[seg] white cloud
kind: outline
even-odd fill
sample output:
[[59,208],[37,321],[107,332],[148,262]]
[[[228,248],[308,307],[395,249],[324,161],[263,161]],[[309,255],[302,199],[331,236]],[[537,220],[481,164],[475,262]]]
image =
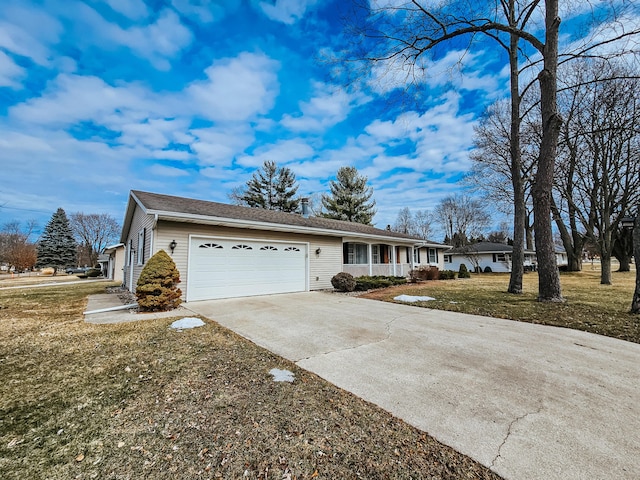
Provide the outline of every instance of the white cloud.
[[149,9],[143,0],[106,0],[107,4],[115,11],[133,20],[139,20],[147,18],[149,14]]
[[174,9],[182,15],[200,23],[209,23],[223,19],[227,14],[236,10],[241,4],[241,0],[224,0],[224,2],[205,2],[201,0],[172,0],[171,3]]
[[314,97],[306,102],[300,102],[299,107],[302,114],[296,115],[291,115],[287,114],[283,115],[281,122],[284,127],[297,132],[318,132],[337,124],[346,119],[353,107],[367,102],[370,99],[360,94],[352,94],[337,86],[315,82],[314,85]]
[[303,17],[307,9],[316,3],[316,0],[275,0],[272,4],[265,1],[258,2],[259,7],[267,17],[275,21],[278,21],[286,24],[291,25]]
[[9,113],[10,117],[27,123],[47,125],[51,127],[69,125],[84,121],[90,121],[100,125],[119,129],[121,124],[128,122],[141,121],[164,107],[148,92],[141,88],[129,86],[113,87],[97,77],[61,74],[48,85],[47,90],[43,96],[34,98],[10,108]]
[[167,177],[182,177],[189,176],[189,173],[183,169],[164,165],[154,164],[148,169],[150,174],[157,175]]
[[12,58],[7,55],[2,51],[0,51],[0,87],[9,87],[16,88],[20,86],[17,80],[25,76],[26,72],[25,69],[17,65]]
[[118,24],[109,22],[93,9],[84,3],[76,3],[71,11],[65,12],[71,20],[77,23],[78,32],[84,32],[88,31],[91,33],[82,35],[83,41],[93,41],[101,47],[106,49],[119,45],[130,48],[138,56],[148,59],[159,70],[169,70],[171,66],[169,60],[175,57],[192,42],[193,38],[191,31],[182,24],[179,17],[174,11],[167,9],[160,12],[155,22],[144,26],[132,26],[128,28],[122,28]]
[[184,132],[188,130],[189,124],[185,119],[175,120],[177,119],[167,120],[160,118],[152,118],[147,121],[139,123],[128,123],[121,126],[121,130],[122,134],[119,138],[119,142],[128,145],[141,145],[153,148],[163,148],[173,141],[180,143],[186,138],[179,136]]
[[203,129],[194,129],[189,132],[194,138],[191,144],[191,148],[198,158],[199,164],[206,167],[217,166],[230,166],[235,156],[241,153],[252,144],[255,139],[252,132],[248,126],[240,125],[234,126],[226,125],[221,127],[214,127]]
[[5,49],[15,54],[29,58],[37,64],[45,66],[49,64],[51,59],[50,45],[58,41],[63,28],[59,21],[40,9],[30,8],[14,2],[9,2],[1,8],[0,17],[0,47]]
[[259,167],[267,160],[273,161],[280,166],[296,161],[310,160],[314,155],[314,150],[309,144],[302,140],[296,139],[284,140],[271,145],[264,145],[254,151],[252,155],[248,155],[242,156],[237,159],[238,164],[247,167]]
[[275,71],[279,68],[279,63],[262,54],[244,52],[235,57],[218,60],[205,70],[208,80],[195,82],[188,87],[186,93],[190,100],[190,107],[205,118],[217,121],[245,121],[268,112],[272,107],[279,90],[279,85]]

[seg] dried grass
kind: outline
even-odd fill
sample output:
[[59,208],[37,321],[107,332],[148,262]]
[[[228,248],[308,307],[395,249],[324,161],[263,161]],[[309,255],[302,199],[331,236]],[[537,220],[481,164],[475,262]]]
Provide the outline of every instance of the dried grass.
[[433,281],[397,287],[369,293],[363,297],[393,302],[394,297],[402,294],[435,297],[435,301],[417,304],[423,307],[510,319],[521,321],[576,329],[633,342],[640,343],[640,317],[629,313],[635,282],[635,272],[613,272],[613,285],[600,285],[600,270],[585,266],[583,272],[561,273],[561,283],[566,303],[542,303],[537,301],[538,277],[534,272],[524,275],[524,295],[514,295],[506,292],[509,281],[509,274],[472,274],[471,279],[458,279],[454,281]]
[[[178,332],[167,328],[174,318],[113,325],[89,325],[81,318],[88,294],[103,293],[106,285],[93,283],[17,290],[0,290],[0,402],[0,477],[4,479],[91,479],[186,479],[199,478],[302,479],[319,478],[416,479],[480,479],[500,478],[487,469],[382,410],[330,384],[210,321],[204,327]],[[295,383],[275,383],[268,372],[273,368],[289,369],[296,374]]]

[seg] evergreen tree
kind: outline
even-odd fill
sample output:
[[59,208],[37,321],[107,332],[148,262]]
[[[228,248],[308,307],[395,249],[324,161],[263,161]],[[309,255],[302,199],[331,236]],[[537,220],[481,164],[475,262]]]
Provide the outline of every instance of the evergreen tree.
[[246,185],[246,189],[232,193],[231,198],[237,203],[256,208],[261,208],[271,210],[277,210],[292,213],[298,210],[300,201],[295,197],[298,189],[296,182],[295,174],[287,167],[278,168],[275,162],[267,160],[259,170],[254,173]]
[[373,193],[373,189],[367,186],[367,177],[359,175],[356,167],[342,167],[337,171],[336,181],[330,181],[330,195],[323,195],[322,200],[322,205],[326,211],[323,215],[323,217],[371,225],[375,212],[375,200],[371,200]]
[[61,207],[52,216],[45,228],[37,248],[37,267],[52,267],[56,269],[74,265],[76,261],[76,244],[70,224],[65,212]]

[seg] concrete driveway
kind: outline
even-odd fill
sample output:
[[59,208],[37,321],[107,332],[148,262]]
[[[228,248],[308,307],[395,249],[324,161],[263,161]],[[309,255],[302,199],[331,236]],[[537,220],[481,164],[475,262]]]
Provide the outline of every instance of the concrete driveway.
[[487,466],[507,479],[640,479],[640,345],[577,331],[387,303],[320,292],[305,293],[186,303],[188,309],[213,320],[340,387],[368,400]]

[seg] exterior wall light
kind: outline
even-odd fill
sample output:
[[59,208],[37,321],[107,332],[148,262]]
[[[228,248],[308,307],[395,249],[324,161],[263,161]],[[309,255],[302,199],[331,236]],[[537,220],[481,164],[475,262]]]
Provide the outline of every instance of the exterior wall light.
[[315,251],[316,255],[319,255],[321,253],[321,249],[319,246]]
[[175,247],[176,249],[177,244],[178,243],[174,240],[173,239],[169,245],[170,251],[171,249],[171,254],[173,254]]

